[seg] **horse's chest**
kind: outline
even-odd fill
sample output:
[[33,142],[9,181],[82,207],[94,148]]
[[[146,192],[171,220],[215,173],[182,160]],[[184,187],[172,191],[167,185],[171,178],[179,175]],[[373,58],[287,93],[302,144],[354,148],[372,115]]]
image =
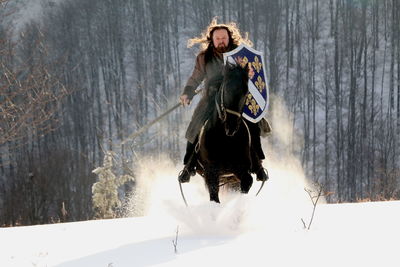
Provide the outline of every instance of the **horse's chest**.
[[203,143],[205,151],[207,154],[207,158],[211,160],[220,160],[225,159],[230,162],[235,161],[240,158],[247,157],[248,153],[248,137],[244,135],[242,131],[238,131],[234,136],[227,136],[224,131],[222,127],[217,127],[209,131],[204,134],[204,138]]

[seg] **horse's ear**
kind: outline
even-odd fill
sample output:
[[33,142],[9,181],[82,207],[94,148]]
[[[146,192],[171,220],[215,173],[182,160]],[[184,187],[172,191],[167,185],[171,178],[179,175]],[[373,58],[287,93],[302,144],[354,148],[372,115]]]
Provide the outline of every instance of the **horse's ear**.
[[236,63],[234,63],[227,61],[225,67],[225,69],[230,70],[234,69],[237,65],[238,67],[238,64]]
[[247,77],[249,70],[249,68],[247,64],[243,67],[239,64],[235,63],[227,62],[224,68],[224,73],[223,73],[225,77],[235,75],[244,75]]
[[226,74],[235,70],[238,70],[243,68],[239,65],[240,64],[234,63],[227,61],[225,66],[224,69],[224,74]]

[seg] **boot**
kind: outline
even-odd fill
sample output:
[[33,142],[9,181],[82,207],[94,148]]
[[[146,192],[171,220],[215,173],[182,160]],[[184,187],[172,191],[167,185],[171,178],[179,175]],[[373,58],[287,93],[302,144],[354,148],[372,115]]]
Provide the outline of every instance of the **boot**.
[[181,183],[186,183],[190,181],[190,177],[195,175],[196,172],[195,171],[193,167],[192,169],[187,165],[185,165],[184,169],[179,173],[178,180]]
[[268,170],[266,173],[266,168],[265,170],[262,166],[256,173],[256,180],[259,181],[267,181],[269,179],[268,172]]

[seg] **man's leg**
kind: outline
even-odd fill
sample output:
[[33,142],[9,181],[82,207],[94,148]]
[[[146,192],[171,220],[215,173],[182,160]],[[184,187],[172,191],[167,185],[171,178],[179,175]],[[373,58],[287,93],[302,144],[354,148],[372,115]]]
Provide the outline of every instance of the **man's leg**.
[[252,136],[251,135],[252,141],[251,149],[252,165],[252,172],[255,173],[258,181],[265,181],[269,179],[268,174],[265,170],[262,165],[262,160],[265,159],[265,156],[262,149],[261,143],[260,130],[257,124],[253,124],[250,131]]
[[[265,181],[269,179],[268,175],[262,165],[262,159],[260,159],[260,155],[258,155],[256,151],[259,149],[254,149],[253,145],[251,150],[252,164],[252,168],[251,172],[256,174],[256,177],[258,181]],[[261,148],[260,146],[259,150]]]
[[196,155],[195,151],[196,141],[193,145],[191,142],[187,142],[186,153],[184,157],[184,165],[185,165],[183,169],[180,173],[178,177],[179,182],[184,183],[189,182],[190,178],[190,176],[194,176],[195,174],[195,169]]

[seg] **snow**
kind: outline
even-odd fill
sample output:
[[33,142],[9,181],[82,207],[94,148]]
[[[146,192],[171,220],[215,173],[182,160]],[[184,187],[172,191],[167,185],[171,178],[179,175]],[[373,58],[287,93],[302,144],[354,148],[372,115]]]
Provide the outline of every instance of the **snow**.
[[[11,228],[0,228],[0,266],[9,267],[35,266],[40,267],[81,267],[186,266],[399,266],[398,247],[394,244],[400,239],[400,201],[347,204],[323,204],[323,200],[317,205],[315,216],[310,230],[304,229],[301,219],[308,223],[312,212],[312,204],[303,187],[309,188],[300,170],[295,162],[285,161],[280,164],[271,160],[268,167],[271,178],[266,184],[258,197],[253,196],[261,184],[256,182],[248,195],[221,192],[221,204],[210,203],[200,177],[195,176],[189,184],[184,184],[183,188],[190,206],[186,209],[181,198],[175,176],[181,166],[176,166],[164,159],[150,159],[142,167],[140,187],[142,187],[142,202],[148,204],[143,211],[144,216],[109,220],[102,220]],[[173,243],[178,229],[176,252]],[[159,169],[149,168],[155,163],[159,164]]]

